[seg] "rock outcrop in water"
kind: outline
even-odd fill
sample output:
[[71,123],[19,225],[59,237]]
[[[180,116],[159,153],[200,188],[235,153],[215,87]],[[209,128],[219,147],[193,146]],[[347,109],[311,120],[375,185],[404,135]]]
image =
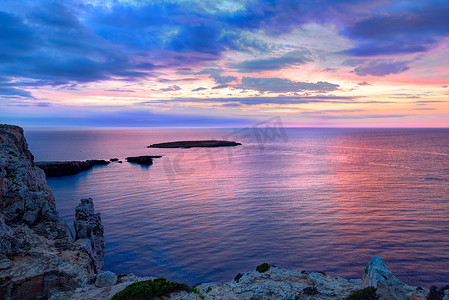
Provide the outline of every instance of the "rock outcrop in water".
[[45,299],[58,291],[77,288],[86,284],[90,275],[95,273],[95,264],[86,252],[74,243],[69,229],[59,216],[56,210],[53,193],[46,183],[44,172],[36,166],[30,153],[21,128],[16,126],[6,125],[0,125],[0,277],[0,299]]
[[60,176],[71,175],[79,173],[90,169],[95,166],[100,165],[106,165],[110,163],[109,161],[101,160],[88,160],[84,161],[46,161],[36,162],[37,167],[41,168],[45,173],[48,177],[55,176]]
[[81,203],[75,208],[75,218],[74,225],[76,237],[76,243],[88,253],[94,263],[96,271],[99,271],[103,269],[104,265],[103,256],[104,258],[104,230],[101,221],[101,217],[100,213],[95,214],[94,209],[93,200],[89,198],[87,199],[81,199]]
[[153,164],[153,158],[161,158],[161,156],[137,156],[135,157],[126,157],[126,159],[128,162],[135,163],[142,165],[149,165]]
[[204,140],[200,141],[179,141],[153,144],[147,147],[148,148],[182,148],[203,147],[220,147],[235,146],[241,145],[243,144],[239,143],[233,141],[213,140],[212,140]]

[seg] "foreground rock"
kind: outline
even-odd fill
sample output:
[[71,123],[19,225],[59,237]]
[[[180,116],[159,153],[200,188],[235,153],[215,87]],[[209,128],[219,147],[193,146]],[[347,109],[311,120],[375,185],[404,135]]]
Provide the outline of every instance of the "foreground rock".
[[85,161],[46,161],[36,162],[37,167],[41,168],[45,172],[46,176],[60,176],[71,175],[79,173],[90,169],[95,166],[100,165],[105,165],[109,164],[109,161],[101,160],[87,160]]
[[410,288],[395,277],[389,269],[383,262],[380,257],[376,256],[366,265],[362,283],[362,287],[373,287],[377,288],[377,292],[380,297],[384,299],[407,299],[407,291],[410,292]]
[[21,127],[6,125],[0,125],[0,276],[0,299],[45,299],[58,292],[83,286],[88,282],[88,277],[95,273],[95,266],[93,261],[86,252],[74,243],[69,230],[56,211],[53,193],[46,183],[45,174],[41,169],[35,166],[33,157],[29,151]]
[[153,164],[153,158],[160,158],[163,156],[137,156],[135,157],[127,157],[126,159],[128,162],[135,163],[142,165],[149,165]]
[[[285,300],[298,299],[345,299],[354,294],[359,292],[365,287],[366,283],[374,278],[379,278],[386,275],[383,262],[376,256],[365,268],[366,272],[362,280],[358,279],[346,279],[339,277],[329,276],[322,272],[308,272],[304,270],[290,270],[272,266],[254,271],[238,274],[233,281],[222,283],[215,282],[201,284],[192,289],[188,288],[178,292],[173,292],[164,296],[164,299],[192,300],[209,299],[237,300],[242,299],[281,299]],[[116,285],[100,288],[94,284],[89,285],[85,288],[80,288],[74,291],[70,291],[58,294],[54,299],[110,299],[131,284],[149,280],[155,280],[154,277],[142,278],[131,275],[119,277]],[[381,299],[388,300],[393,299],[402,299],[425,300],[429,290],[408,286],[388,275],[384,280],[384,285],[377,284],[377,296]],[[391,295],[397,290],[398,285],[402,285],[404,292],[400,298]],[[149,294],[142,294],[142,299],[151,298]],[[136,287],[134,291],[145,290],[142,283],[142,288]],[[356,300],[365,298],[352,298]]]
[[179,141],[163,143],[153,144],[147,147],[150,148],[182,148],[203,147],[216,147],[237,146],[242,144],[233,141],[215,140],[203,140],[201,141]]

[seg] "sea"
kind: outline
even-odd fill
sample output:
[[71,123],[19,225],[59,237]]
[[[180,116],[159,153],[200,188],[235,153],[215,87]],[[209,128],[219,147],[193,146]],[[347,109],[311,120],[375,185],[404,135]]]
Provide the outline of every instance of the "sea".
[[[366,265],[374,255],[380,256],[397,278],[410,285],[424,286],[449,284],[449,129],[362,129],[284,128],[275,122],[270,125],[264,124],[242,128],[25,128],[25,136],[36,161],[53,161],[119,158],[122,163],[112,162],[75,175],[46,178],[54,193],[59,214],[73,230],[74,211],[81,198],[93,198],[96,212],[100,212],[105,232],[105,268],[118,274],[133,273],[137,275],[162,277],[191,285],[204,282],[232,280],[239,272],[249,271],[264,262],[284,268],[324,272],[329,275],[361,279]],[[237,147],[175,149],[147,148],[151,144],[164,142],[207,139],[229,140],[243,143]],[[150,167],[126,162],[126,156],[161,155]]]

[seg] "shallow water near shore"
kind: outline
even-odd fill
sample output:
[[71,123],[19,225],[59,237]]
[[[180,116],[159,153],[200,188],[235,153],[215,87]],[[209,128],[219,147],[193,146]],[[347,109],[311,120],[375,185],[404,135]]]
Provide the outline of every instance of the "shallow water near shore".
[[[75,208],[80,198],[93,197],[96,210],[102,214],[106,240],[105,269],[118,273],[158,276],[190,284],[211,281],[229,281],[238,273],[253,269],[263,261],[287,268],[318,271],[349,278],[361,278],[364,265],[375,255],[379,255],[399,279],[408,284],[425,286],[449,284],[449,129],[286,129],[284,133],[268,137],[255,135],[253,130],[234,131],[230,129],[177,129],[25,128],[25,135],[36,161],[53,160],[75,160],[120,158],[124,163],[112,163],[70,176],[48,178],[48,184],[54,190],[58,211],[70,226],[73,222]],[[244,146],[208,149],[161,149],[145,148],[150,144],[180,140],[195,140],[226,139],[242,142]],[[150,167],[127,163],[125,156],[162,155]]]

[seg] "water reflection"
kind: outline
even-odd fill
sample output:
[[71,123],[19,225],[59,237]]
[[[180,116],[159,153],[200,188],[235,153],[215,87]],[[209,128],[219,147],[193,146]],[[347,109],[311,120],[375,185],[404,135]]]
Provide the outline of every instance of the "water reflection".
[[[223,131],[155,130],[106,130],[76,131],[66,135],[59,132],[34,132],[28,136],[30,147],[38,160],[61,159],[121,158],[137,155],[164,155],[149,168],[127,163],[114,163],[76,175],[49,179],[49,183],[55,192],[58,208],[69,224],[73,219],[74,209],[80,198],[92,197],[104,220],[106,239],[106,268],[118,273],[131,272],[141,275],[156,275],[190,283],[231,280],[236,273],[250,269],[264,261],[284,267],[324,271],[349,277],[361,277],[365,265],[373,255],[380,255],[401,280],[415,285],[443,284],[449,277],[449,172],[448,130],[315,130],[287,129],[288,143],[282,140],[264,145],[263,151],[255,147],[233,152],[231,163],[226,151],[214,153],[214,168],[208,157],[196,159],[202,152],[197,149],[146,149],[149,144],[173,140],[206,139],[223,135]],[[172,164],[180,152],[184,154],[178,165],[185,170],[195,170],[189,174],[177,174],[169,181],[163,159],[169,159]]]

